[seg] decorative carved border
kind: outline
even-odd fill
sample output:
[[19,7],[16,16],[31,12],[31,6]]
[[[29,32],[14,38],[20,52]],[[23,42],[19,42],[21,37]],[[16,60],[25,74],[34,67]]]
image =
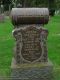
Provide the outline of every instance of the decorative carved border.
[[[16,47],[16,51],[18,51],[18,52],[16,52],[16,54],[15,55],[17,56],[15,57],[17,61],[17,63],[24,63],[27,62],[27,63],[35,63],[35,62],[46,62],[47,61],[47,45],[46,45],[46,40],[47,40],[48,31],[47,30],[41,27],[31,26],[30,25],[29,26],[21,27],[21,28],[16,29],[13,31],[13,34],[16,40],[16,45],[17,47]],[[26,60],[22,57],[22,55],[21,55],[21,50],[22,50],[23,43],[22,43],[22,33],[21,32],[27,29],[28,31],[29,27],[31,28],[32,27],[40,31],[40,38],[41,38],[41,42],[40,43],[41,43],[41,48],[42,48],[42,55],[40,56],[40,58],[32,62],[30,62],[30,61]],[[17,49],[18,48],[18,50]],[[19,49],[20,49],[20,50]],[[19,52],[20,51],[20,52]],[[19,58],[19,59],[18,59]]]

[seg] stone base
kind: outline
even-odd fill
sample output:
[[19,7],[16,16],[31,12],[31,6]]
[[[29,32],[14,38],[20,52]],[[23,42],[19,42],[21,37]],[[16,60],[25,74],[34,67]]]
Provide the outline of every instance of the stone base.
[[52,74],[53,66],[51,62],[49,61],[45,63],[35,63],[25,64],[27,63],[18,65],[15,63],[15,60],[13,60],[11,68],[12,68],[11,76],[12,80],[51,80],[52,78]]

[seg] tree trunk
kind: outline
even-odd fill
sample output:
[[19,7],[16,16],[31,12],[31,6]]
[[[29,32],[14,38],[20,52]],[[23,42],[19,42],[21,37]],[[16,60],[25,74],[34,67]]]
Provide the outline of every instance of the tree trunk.
[[22,7],[26,7],[26,1],[28,0],[22,0]]

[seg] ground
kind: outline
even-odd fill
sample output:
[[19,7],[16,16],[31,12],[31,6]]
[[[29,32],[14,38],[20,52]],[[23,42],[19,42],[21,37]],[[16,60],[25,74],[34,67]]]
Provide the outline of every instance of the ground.
[[[12,34],[13,26],[11,23],[10,19],[7,17],[4,23],[0,23],[0,75],[2,76],[6,76],[10,74],[11,60],[12,62],[13,52],[14,54],[13,50],[14,44],[14,39]],[[48,24],[44,26],[48,29],[49,33],[47,42],[48,48],[48,56],[49,58],[52,62],[54,67],[54,71],[55,79],[53,80],[60,80],[60,15],[56,15],[56,16],[50,18],[50,20]]]

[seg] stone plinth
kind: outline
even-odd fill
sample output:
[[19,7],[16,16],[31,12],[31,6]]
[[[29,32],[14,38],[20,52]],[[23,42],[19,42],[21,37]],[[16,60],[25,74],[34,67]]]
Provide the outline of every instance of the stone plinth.
[[52,78],[52,74],[53,66],[51,62],[49,61],[44,63],[43,61],[43,63],[39,63],[38,61],[38,63],[34,63],[33,65],[33,63],[29,64],[24,63],[26,64],[20,64],[20,65],[15,63],[17,62],[13,59],[11,67],[12,68],[12,72],[11,76],[12,80],[51,80]]

